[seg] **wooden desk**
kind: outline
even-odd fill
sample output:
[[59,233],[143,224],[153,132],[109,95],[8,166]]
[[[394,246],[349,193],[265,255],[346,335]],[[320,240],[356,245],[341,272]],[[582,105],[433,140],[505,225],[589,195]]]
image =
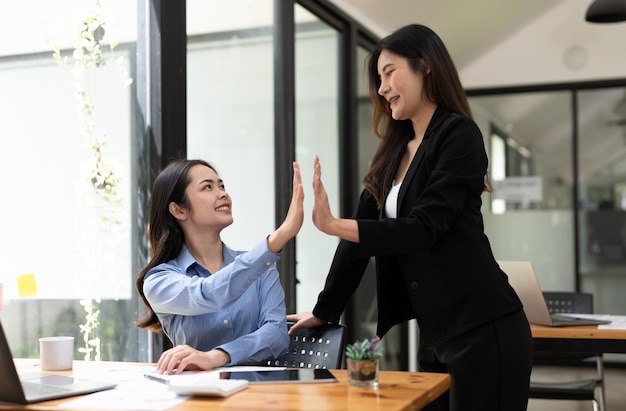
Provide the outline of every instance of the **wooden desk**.
[[[193,397],[167,411],[220,410],[259,410],[284,411],[317,410],[392,411],[419,410],[436,399],[450,388],[450,376],[446,374],[394,371],[381,371],[379,377],[379,387],[375,389],[357,387],[347,384],[347,370],[330,370],[338,378],[338,383],[302,384],[252,384],[246,389],[227,398],[209,398]],[[91,370],[126,367],[134,365],[144,367],[149,364],[105,362],[92,362],[74,361],[74,369],[77,373]],[[50,410],[53,405],[55,410],[63,410],[62,404],[70,399],[44,402],[21,407],[14,404],[0,403],[0,410]]]
[[598,329],[597,325],[559,327],[550,327],[531,324],[531,330],[533,338],[534,349],[538,351],[558,351],[581,352],[624,353],[626,353],[626,330],[604,329]]

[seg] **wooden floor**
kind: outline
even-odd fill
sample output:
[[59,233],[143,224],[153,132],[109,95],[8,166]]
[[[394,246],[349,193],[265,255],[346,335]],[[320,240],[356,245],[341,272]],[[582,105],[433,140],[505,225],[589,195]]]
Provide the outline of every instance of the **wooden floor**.
[[[606,411],[621,411],[626,410],[626,368],[622,368],[605,367],[605,383]],[[533,369],[533,379],[540,381],[556,381],[570,379],[589,378],[593,378],[595,374],[595,369],[591,368],[577,368],[569,370],[565,372],[557,368],[546,366],[535,366]],[[528,411],[589,411],[593,410],[592,402],[587,401],[546,400],[538,399],[529,399]]]

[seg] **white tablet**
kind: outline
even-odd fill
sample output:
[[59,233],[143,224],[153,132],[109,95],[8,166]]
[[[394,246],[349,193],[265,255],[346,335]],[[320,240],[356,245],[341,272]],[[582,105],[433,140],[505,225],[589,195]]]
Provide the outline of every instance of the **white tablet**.
[[167,384],[169,389],[175,392],[179,395],[202,396],[211,396],[226,397],[231,395],[244,389],[248,386],[248,381],[244,379],[232,379],[226,380],[218,379],[214,377],[198,376],[188,375],[190,376],[179,376],[180,378],[170,378]]

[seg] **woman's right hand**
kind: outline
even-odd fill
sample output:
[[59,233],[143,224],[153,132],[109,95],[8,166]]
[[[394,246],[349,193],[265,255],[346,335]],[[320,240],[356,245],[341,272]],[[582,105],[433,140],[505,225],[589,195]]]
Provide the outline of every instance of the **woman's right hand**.
[[293,167],[294,174],[293,179],[293,188],[292,197],[289,209],[284,221],[268,238],[268,248],[271,252],[276,253],[283,249],[286,243],[298,233],[304,221],[304,209],[303,205],[304,199],[304,190],[302,185],[300,169],[298,163],[294,162]]
[[358,225],[356,220],[352,219],[335,218],[332,213],[330,208],[328,196],[321,179],[321,164],[317,155],[314,160],[313,184],[314,198],[314,203],[312,213],[312,219],[315,226],[321,231],[326,234],[337,236],[345,240],[357,243],[360,242],[359,230]]
[[314,199],[314,204],[312,212],[312,219],[315,226],[321,231],[327,234],[332,234],[328,232],[328,227],[332,224],[335,219],[330,208],[328,196],[322,181],[321,178],[321,164],[318,156],[315,156],[314,163],[313,183]]
[[216,349],[205,352],[195,349],[187,345],[179,345],[163,352],[156,366],[157,372],[163,374],[179,374],[186,370],[210,370],[222,366],[230,361],[230,355],[221,349]]
[[327,322],[313,315],[312,312],[302,312],[304,313],[292,314],[287,315],[287,321],[296,323],[289,329],[289,335],[293,335],[298,329],[305,328],[310,328],[318,326],[327,323]]

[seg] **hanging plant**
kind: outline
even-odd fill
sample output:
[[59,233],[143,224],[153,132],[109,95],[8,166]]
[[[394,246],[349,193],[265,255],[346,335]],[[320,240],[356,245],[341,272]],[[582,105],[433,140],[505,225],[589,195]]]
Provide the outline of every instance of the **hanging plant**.
[[[72,82],[76,97],[80,132],[85,137],[92,155],[86,177],[87,182],[96,199],[86,201],[85,205],[90,208],[94,208],[98,216],[98,225],[102,231],[110,231],[112,227],[121,225],[122,201],[119,185],[121,179],[115,168],[105,157],[106,138],[104,134],[99,135],[96,125],[95,114],[96,110],[89,87],[90,74],[106,66],[109,60],[118,63],[120,74],[126,85],[132,82],[121,65],[121,59],[115,59],[113,51],[118,43],[112,41],[106,44],[105,40],[107,23],[105,14],[101,9],[98,1],[95,8],[87,12],[78,24],[71,57],[62,55],[59,45],[53,46],[53,57],[63,67],[71,66]],[[84,360],[100,360],[100,339],[98,335],[100,298],[90,298],[79,301],[85,311],[85,323],[80,325],[80,330],[83,335],[84,346],[78,349],[84,354]]]

